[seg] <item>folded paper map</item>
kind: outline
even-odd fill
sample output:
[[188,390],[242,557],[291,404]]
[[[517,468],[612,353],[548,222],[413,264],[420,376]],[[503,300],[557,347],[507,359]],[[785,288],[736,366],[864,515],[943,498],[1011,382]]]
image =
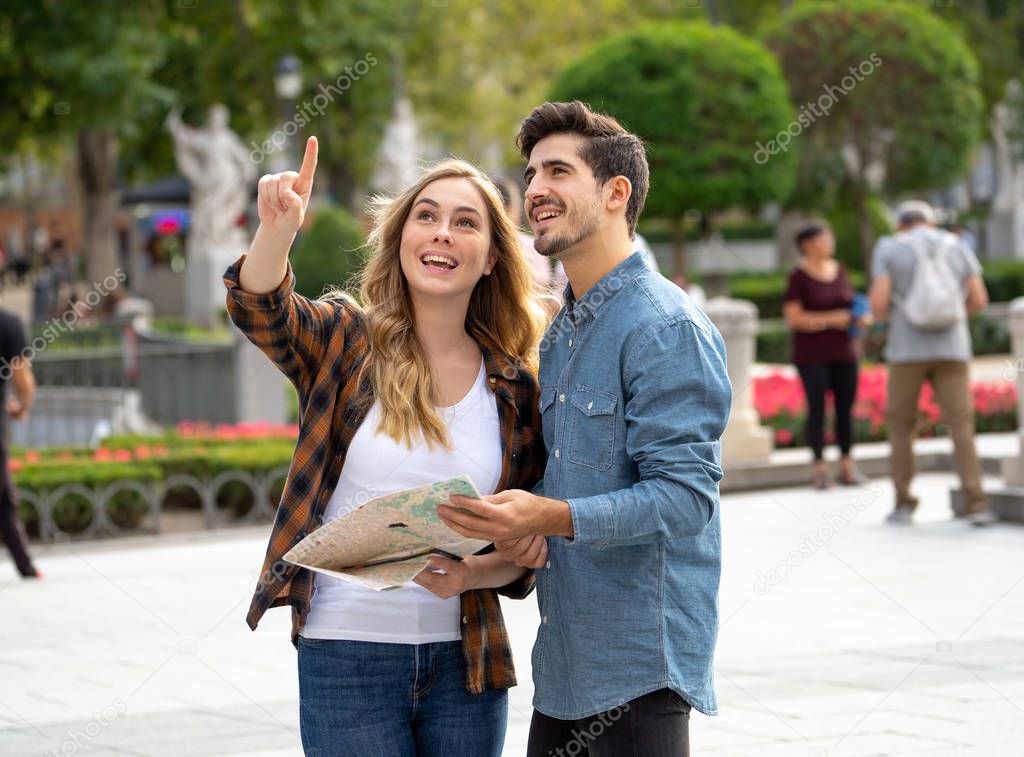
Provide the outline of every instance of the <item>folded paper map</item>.
[[437,515],[436,505],[447,503],[453,493],[475,498],[480,496],[468,474],[429,485],[403,490],[372,499],[356,509],[326,524],[307,536],[284,555],[285,561],[374,590],[387,590],[401,587],[424,569],[432,553],[461,558],[476,553],[490,542],[463,537],[448,527]]

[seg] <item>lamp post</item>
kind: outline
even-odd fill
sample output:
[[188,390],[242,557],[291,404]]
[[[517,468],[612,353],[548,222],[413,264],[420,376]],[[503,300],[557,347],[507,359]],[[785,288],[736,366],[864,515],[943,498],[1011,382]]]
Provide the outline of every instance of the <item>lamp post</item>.
[[282,113],[282,128],[285,139],[285,145],[280,155],[275,156],[275,163],[286,163],[290,166],[294,167],[298,158],[294,149],[295,141],[293,137],[299,126],[293,121],[296,101],[302,89],[302,64],[298,57],[290,53],[283,56],[277,63],[274,80],[275,93],[281,105]]

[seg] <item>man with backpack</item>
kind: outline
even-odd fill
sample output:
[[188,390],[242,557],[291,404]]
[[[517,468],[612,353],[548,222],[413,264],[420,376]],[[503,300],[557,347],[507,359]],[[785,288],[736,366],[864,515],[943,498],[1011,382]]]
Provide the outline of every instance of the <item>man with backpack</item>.
[[869,297],[875,320],[890,323],[884,355],[889,367],[887,418],[891,448],[891,469],[896,495],[895,510],[886,518],[890,523],[910,525],[919,499],[909,492],[914,472],[913,441],[918,414],[918,398],[923,381],[930,381],[944,421],[951,429],[956,465],[965,499],[965,517],[976,526],[994,522],[981,483],[981,468],[974,443],[974,413],[967,374],[972,351],[967,318],[987,306],[988,297],[976,256],[954,235],[935,227],[935,214],[930,205],[921,201],[906,201],[897,208],[898,233],[880,238],[872,255],[872,281]]

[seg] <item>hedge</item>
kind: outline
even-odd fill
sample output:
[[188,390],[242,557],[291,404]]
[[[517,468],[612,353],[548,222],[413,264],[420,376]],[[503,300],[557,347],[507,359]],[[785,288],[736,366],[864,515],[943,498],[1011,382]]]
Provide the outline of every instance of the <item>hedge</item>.
[[[133,481],[146,485],[157,484],[174,474],[186,474],[206,481],[228,470],[262,474],[290,464],[295,444],[293,439],[278,437],[232,440],[202,437],[189,438],[170,431],[165,435],[108,437],[98,450],[77,446],[31,450],[12,447],[10,467],[14,484],[25,492],[46,492],[72,483],[90,489],[107,486],[120,481]],[[82,494],[68,493],[53,508],[54,525],[66,533],[79,533],[87,528],[94,517],[92,505]],[[138,527],[149,508],[139,492],[127,489],[117,493],[108,504],[107,512],[114,524],[127,529]],[[215,493],[218,506],[228,508],[237,516],[243,515],[254,505],[253,494],[243,482],[227,481]],[[164,497],[164,507],[199,508],[201,503],[188,487],[171,487]],[[20,515],[31,535],[39,533],[39,516],[31,503],[21,502]],[[279,498],[284,482],[279,480],[271,492],[272,498]],[[107,455],[116,455],[118,459],[99,459]]]
[[[1011,339],[1006,321],[1002,318],[995,318],[981,313],[969,318],[969,328],[971,333],[973,354],[977,356],[982,355],[999,355],[1011,352]],[[756,361],[763,363],[790,363],[791,330],[781,319],[761,320],[756,343]],[[874,327],[869,334],[865,346],[865,356],[872,360],[881,360],[881,353],[885,332]]]
[[[752,301],[758,308],[760,319],[781,318],[783,300],[790,271],[777,271],[763,274],[736,273],[729,276],[730,297]],[[1008,260],[998,260],[984,263],[982,274],[992,302],[1008,302],[1024,294],[1024,261]],[[868,284],[866,274],[850,269],[849,274],[852,286],[859,291],[866,291]]]

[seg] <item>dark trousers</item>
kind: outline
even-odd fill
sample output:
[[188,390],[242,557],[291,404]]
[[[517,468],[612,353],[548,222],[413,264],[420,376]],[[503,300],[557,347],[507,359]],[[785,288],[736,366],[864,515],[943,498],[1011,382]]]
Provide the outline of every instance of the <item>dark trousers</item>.
[[858,362],[823,362],[819,363],[797,363],[797,368],[803,384],[808,406],[806,426],[806,438],[817,462],[823,458],[824,437],[825,395],[829,389],[833,392],[834,399],[836,439],[842,455],[848,455],[852,447],[853,429],[851,413],[858,382]]
[[24,529],[18,514],[18,502],[8,470],[8,450],[6,442],[0,442],[0,535],[10,552],[20,574],[24,576],[36,575],[36,570],[28,554]]
[[534,711],[530,729],[527,757],[690,757],[688,729],[690,707],[677,693],[669,689],[661,689],[633,700],[621,706],[597,715],[575,720],[560,720]]

